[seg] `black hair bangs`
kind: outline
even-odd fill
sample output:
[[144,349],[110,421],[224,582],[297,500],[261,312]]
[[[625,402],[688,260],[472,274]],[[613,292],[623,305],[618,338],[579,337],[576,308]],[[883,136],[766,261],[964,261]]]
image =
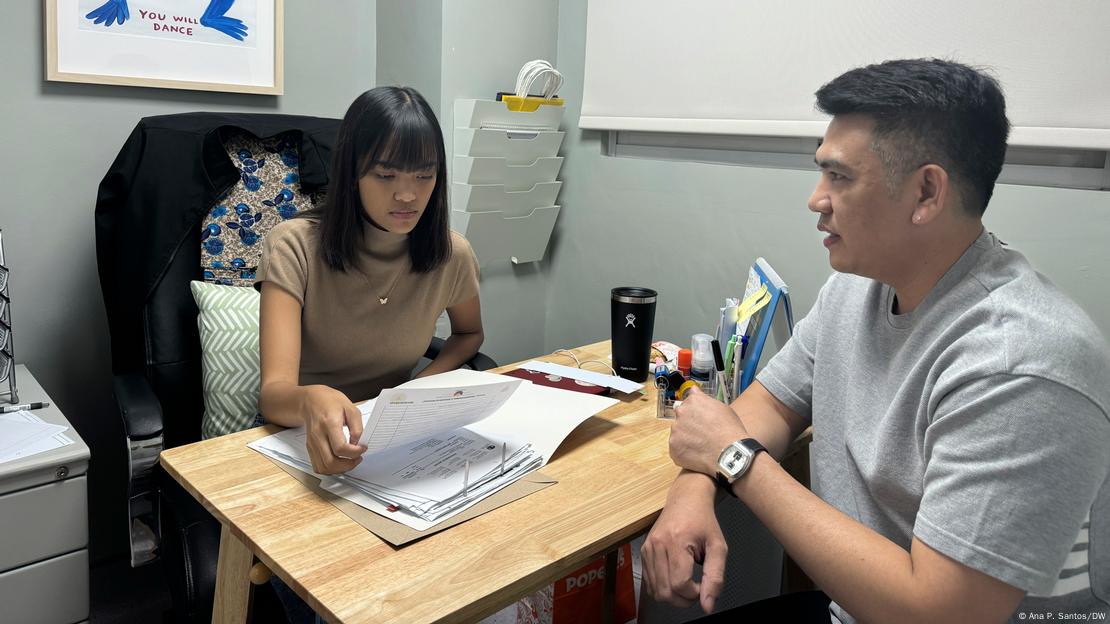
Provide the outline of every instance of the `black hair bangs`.
[[405,107],[392,111],[384,120],[388,128],[385,132],[375,133],[378,140],[364,151],[366,157],[360,168],[360,174],[366,174],[375,166],[407,172],[434,170],[439,168],[442,155],[439,147],[441,139],[435,121],[422,114],[416,107]]
[[337,271],[345,271],[357,262],[359,247],[364,244],[362,224],[366,213],[359,192],[359,180],[378,167],[409,173],[435,172],[435,185],[424,212],[409,235],[409,253],[414,273],[425,273],[439,267],[451,257],[452,249],[449,226],[447,167],[445,149],[439,123],[427,102],[416,90],[408,87],[378,87],[362,93],[349,107],[342,121],[333,153],[326,201],[312,214],[319,217],[322,252],[329,267]]

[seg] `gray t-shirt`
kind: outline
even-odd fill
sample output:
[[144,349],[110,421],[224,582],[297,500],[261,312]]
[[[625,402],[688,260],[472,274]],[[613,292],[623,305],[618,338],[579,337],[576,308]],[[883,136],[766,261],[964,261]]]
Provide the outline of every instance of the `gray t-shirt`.
[[[913,312],[893,315],[894,293],[890,287],[856,275],[834,274],[823,287],[810,314],[798,324],[793,337],[757,377],[770,392],[813,425],[813,488],[825,501],[908,550],[914,537],[957,561],[1029,592],[1014,616],[1024,613],[1107,613],[1110,594],[1110,348],[1096,326],[1076,304],[1030,266],[1026,259],[984,231]],[[855,620],[834,603],[832,615],[847,623]]]

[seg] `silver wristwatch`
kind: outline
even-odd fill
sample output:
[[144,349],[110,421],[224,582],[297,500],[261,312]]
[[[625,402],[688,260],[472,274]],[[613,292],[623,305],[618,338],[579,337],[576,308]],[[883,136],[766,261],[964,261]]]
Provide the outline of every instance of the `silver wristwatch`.
[[757,453],[766,450],[759,442],[752,438],[745,438],[732,443],[721,452],[717,462],[717,481],[729,494],[733,494],[730,486],[748,471]]

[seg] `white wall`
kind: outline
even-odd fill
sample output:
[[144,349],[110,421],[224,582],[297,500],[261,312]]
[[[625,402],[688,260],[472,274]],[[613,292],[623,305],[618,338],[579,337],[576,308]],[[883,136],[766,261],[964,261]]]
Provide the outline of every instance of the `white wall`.
[[108,333],[96,268],[93,214],[97,185],[135,124],[143,116],[206,110],[229,110],[340,116],[358,93],[374,85],[375,49],[374,2],[343,0],[324,3],[285,3],[285,95],[277,97],[46,82],[43,78],[42,2],[13,2],[5,5],[6,16],[0,28],[9,50],[0,113],[6,122],[0,168],[5,173],[4,198],[0,205],[0,222],[10,268],[16,360],[25,363],[91,447],[90,490],[91,549],[94,560],[119,553],[126,547],[124,442],[121,423],[112,403]]

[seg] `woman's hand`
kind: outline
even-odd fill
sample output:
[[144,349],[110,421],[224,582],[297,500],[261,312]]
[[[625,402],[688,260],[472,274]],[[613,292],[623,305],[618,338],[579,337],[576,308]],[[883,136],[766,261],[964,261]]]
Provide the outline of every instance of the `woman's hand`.
[[[306,386],[301,411],[303,415],[307,435],[306,444],[314,472],[321,474],[336,474],[349,471],[360,463],[367,447],[357,444],[363,429],[361,413],[343,393],[326,385]],[[343,432],[346,425],[348,433]]]
[[259,408],[268,422],[287,427],[306,426],[306,444],[314,473],[333,474],[345,472],[358,465],[366,448],[357,444],[363,429],[361,413],[342,392],[324,385],[299,386],[299,366],[301,351],[301,304],[292,294],[271,282],[263,282],[260,306],[260,354],[261,374]]

